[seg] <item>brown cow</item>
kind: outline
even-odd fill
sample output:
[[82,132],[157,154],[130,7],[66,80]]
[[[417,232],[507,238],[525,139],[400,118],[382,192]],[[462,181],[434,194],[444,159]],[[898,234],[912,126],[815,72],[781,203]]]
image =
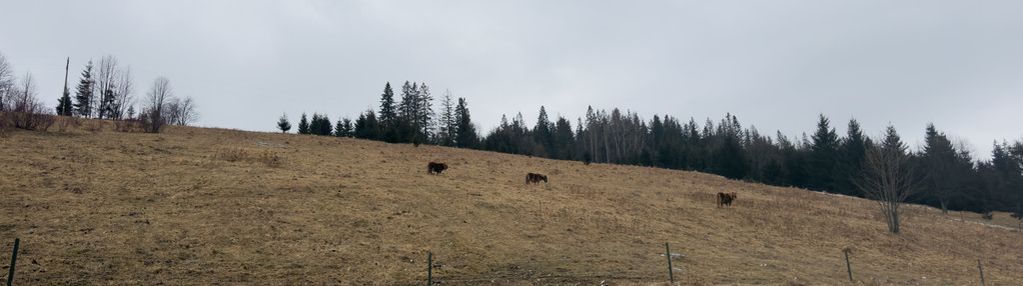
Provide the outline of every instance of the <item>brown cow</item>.
[[447,169],[448,169],[448,165],[444,163],[429,162],[428,165],[428,173],[431,174],[440,174]]
[[726,206],[731,206],[732,202],[737,198],[737,193],[733,192],[729,193],[723,193],[719,192],[717,195],[718,199],[718,205],[719,207]]
[[526,184],[534,183],[538,183],[542,181],[546,183],[548,182],[548,177],[545,175],[538,174],[534,173],[528,173],[526,177]]

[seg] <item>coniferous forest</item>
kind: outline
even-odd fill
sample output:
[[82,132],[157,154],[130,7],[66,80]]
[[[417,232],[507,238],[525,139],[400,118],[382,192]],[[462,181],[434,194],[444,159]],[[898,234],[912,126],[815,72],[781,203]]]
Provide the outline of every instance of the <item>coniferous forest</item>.
[[[405,82],[396,95],[389,82],[384,87],[377,110],[368,110],[358,115],[356,119],[342,118],[333,124],[326,115],[313,114],[311,121],[302,113],[297,133],[328,136],[350,137],[394,143],[430,144],[593,163],[623,164],[705,172],[732,178],[779,186],[792,186],[817,191],[864,197],[857,185],[868,150],[882,146],[899,149],[907,156],[914,189],[909,201],[949,210],[965,210],[977,212],[1004,211],[1023,213],[1023,141],[995,141],[990,160],[980,160],[959,142],[930,124],[918,130],[925,133],[924,146],[916,150],[907,147],[895,126],[888,126],[881,138],[870,138],[855,119],[842,123],[834,122],[824,114],[819,115],[812,133],[793,138],[779,132],[763,134],[751,123],[745,128],[736,115],[726,114],[717,121],[707,119],[700,124],[694,118],[682,119],[669,115],[655,115],[648,120],[633,112],[614,109],[608,111],[587,107],[585,117],[572,120],[562,117],[552,118],[542,105],[534,126],[528,126],[520,113],[510,119],[503,115],[497,128],[481,134],[472,122],[466,98],[455,98],[448,92],[441,96],[436,107],[429,87],[424,83]],[[286,133],[291,127],[285,114],[277,123],[279,129]],[[836,124],[847,124],[847,134],[837,134]]]

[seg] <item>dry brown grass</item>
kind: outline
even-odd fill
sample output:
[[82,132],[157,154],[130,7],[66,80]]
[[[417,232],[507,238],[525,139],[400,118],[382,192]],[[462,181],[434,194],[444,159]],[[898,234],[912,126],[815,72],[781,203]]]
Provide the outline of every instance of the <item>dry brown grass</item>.
[[[14,236],[23,239],[16,280],[29,285],[65,284],[192,285],[225,284],[290,285],[422,284],[427,250],[434,252],[437,279],[447,285],[505,284],[632,285],[662,285],[667,278],[663,242],[685,257],[675,261],[676,277],[684,285],[844,285],[848,283],[841,249],[849,247],[857,285],[976,285],[976,259],[984,261],[988,285],[1023,285],[1023,234],[1013,229],[1016,221],[1001,213],[989,222],[972,213],[961,222],[958,213],[944,215],[932,208],[909,206],[902,235],[888,235],[872,201],[728,180],[712,175],[659,169],[550,160],[429,146],[394,145],[360,140],[209,129],[169,127],[164,134],[121,133],[89,122],[79,132],[53,133],[13,131],[0,141],[0,262],[6,266]],[[738,191],[738,199],[731,208],[716,208],[715,192]],[[550,175],[550,184],[528,186],[523,183],[527,171]],[[430,161],[446,162],[452,168],[438,176],[426,174],[425,164]]]

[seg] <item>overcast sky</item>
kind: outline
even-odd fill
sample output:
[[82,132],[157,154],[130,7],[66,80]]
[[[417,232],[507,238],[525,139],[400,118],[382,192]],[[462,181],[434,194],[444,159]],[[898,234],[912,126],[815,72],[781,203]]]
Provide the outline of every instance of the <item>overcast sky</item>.
[[80,1],[0,0],[0,49],[19,75],[31,71],[47,104],[54,105],[63,84],[64,57],[71,56],[72,82],[88,60],[112,54],[134,71],[137,97],[143,95],[157,76],[169,77],[177,95],[195,97],[201,114],[199,125],[262,131],[272,130],[279,114],[286,113],[295,120],[301,112],[325,112],[333,120],[376,107],[384,82],[426,81],[437,98],[448,88],[457,97],[467,97],[474,120],[486,131],[497,124],[501,115],[521,112],[532,125],[541,104],[552,114],[576,119],[587,107],[632,109],[648,120],[655,114],[718,120],[727,112],[735,113],[743,125],[755,124],[763,134],[779,130],[791,136],[812,131],[818,113],[828,115],[841,133],[850,117],[859,119],[869,135],[878,136],[890,121],[911,145],[920,145],[925,124],[931,122],[954,137],[966,139],[981,157],[988,157],[993,139],[1018,139],[1023,133],[1023,16],[1023,1],[782,1],[522,1]]

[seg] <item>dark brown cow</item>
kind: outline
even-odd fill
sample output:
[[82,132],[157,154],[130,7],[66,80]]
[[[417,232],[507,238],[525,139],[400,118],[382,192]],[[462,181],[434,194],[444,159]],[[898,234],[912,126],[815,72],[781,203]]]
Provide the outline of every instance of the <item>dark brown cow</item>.
[[719,192],[717,195],[718,199],[718,205],[719,207],[726,206],[730,206],[732,203],[737,197],[737,193],[733,192],[729,193],[723,193]]
[[545,175],[538,174],[534,173],[528,173],[526,177],[526,184],[537,183],[541,181],[545,182],[546,184],[548,181],[548,177]]
[[447,169],[448,169],[448,165],[444,163],[430,162],[428,164],[428,173],[431,174],[440,174]]

